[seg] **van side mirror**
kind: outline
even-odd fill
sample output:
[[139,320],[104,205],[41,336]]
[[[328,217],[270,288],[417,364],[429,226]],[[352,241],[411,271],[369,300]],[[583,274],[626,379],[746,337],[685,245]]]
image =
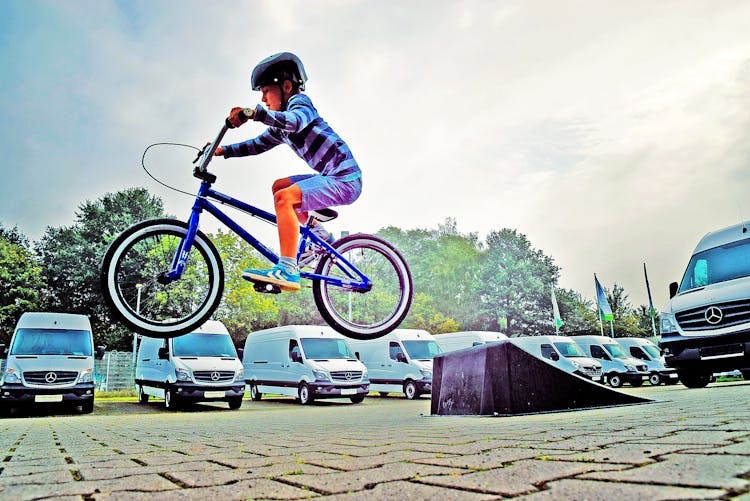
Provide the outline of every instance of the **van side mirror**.
[[96,347],[95,354],[95,358],[100,360],[103,359],[105,353],[106,347],[106,346],[101,345]]
[[550,356],[551,360],[555,361],[559,361],[560,360],[560,356],[556,352],[552,352]]
[[399,362],[403,363],[407,363],[407,361],[406,357],[403,353],[399,352],[396,355],[396,361]]
[[669,284],[669,295],[670,299],[674,297],[677,293],[678,288],[678,284],[677,282],[673,282]]
[[163,360],[168,360],[169,356],[169,352],[167,347],[160,347],[158,351],[158,359]]
[[355,352],[355,356],[357,360],[360,360],[360,354],[359,352]]
[[294,362],[298,363],[302,363],[302,359],[301,354],[295,351],[294,350],[291,354],[291,360]]
[[238,357],[241,362],[244,358],[244,350],[243,348],[239,348],[237,351]]

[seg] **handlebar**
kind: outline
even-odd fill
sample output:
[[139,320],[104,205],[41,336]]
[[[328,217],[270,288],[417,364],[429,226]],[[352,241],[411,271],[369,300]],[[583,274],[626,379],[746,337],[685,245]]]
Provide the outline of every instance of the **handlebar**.
[[212,143],[205,146],[198,154],[192,164],[198,164],[194,169],[193,176],[211,183],[216,182],[216,176],[207,172],[208,165],[213,157],[215,152],[227,131],[231,127],[227,120]]

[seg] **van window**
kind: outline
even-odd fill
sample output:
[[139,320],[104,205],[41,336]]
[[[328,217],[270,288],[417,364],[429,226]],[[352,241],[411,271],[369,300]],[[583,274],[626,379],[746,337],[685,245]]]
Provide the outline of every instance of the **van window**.
[[400,354],[404,360],[406,359],[405,355],[399,344],[395,342],[390,342],[389,345],[389,357],[394,360],[398,360],[398,355]]
[[341,339],[319,338],[301,338],[302,347],[308,359],[351,359],[355,358],[345,341]]
[[655,346],[647,344],[642,346],[642,349],[646,351],[653,359],[659,359],[661,356],[661,352],[659,348]]
[[630,355],[635,358],[643,360],[649,360],[649,358],[645,353],[640,347],[632,346],[634,347],[630,347]]
[[10,352],[11,355],[59,355],[92,356],[91,332],[85,330],[21,328],[17,330]]
[[176,337],[172,340],[173,356],[178,357],[236,357],[236,351],[230,337],[225,335],[215,334],[206,334],[191,333]]
[[615,343],[609,344],[604,344],[604,347],[611,356],[615,358],[627,358],[627,354],[622,347],[618,344],[613,344]]
[[604,350],[601,346],[595,345],[591,345],[590,348],[591,356],[594,358],[609,360],[611,360],[609,356]]
[[553,347],[549,344],[542,344],[541,347],[541,351],[542,357],[546,358],[551,360],[554,357],[552,356],[555,351]]
[[701,287],[742,277],[750,276],[750,238],[709,249],[693,255],[689,263],[679,288],[677,292],[683,292],[694,288]]
[[557,349],[564,357],[569,358],[582,358],[586,356],[582,349],[576,344],[572,342],[558,342],[553,344]]
[[291,360],[295,359],[293,355],[297,355],[300,359],[302,358],[301,354],[301,350],[296,340],[290,340],[289,345],[289,359]]
[[441,352],[439,347],[435,341],[419,340],[414,340],[410,341],[403,341],[404,347],[411,358],[418,359],[432,359]]

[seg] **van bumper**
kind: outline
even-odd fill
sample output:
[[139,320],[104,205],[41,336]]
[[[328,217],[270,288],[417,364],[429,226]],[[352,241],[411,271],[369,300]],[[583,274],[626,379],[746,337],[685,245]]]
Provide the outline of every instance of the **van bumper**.
[[245,392],[245,386],[244,381],[240,384],[218,386],[207,386],[197,385],[193,383],[185,383],[179,382],[169,385],[175,391],[174,396],[182,400],[223,401],[234,398],[243,397]]
[[429,393],[431,393],[432,387],[432,382],[431,378],[426,380],[426,378],[415,382],[416,383],[417,389],[420,394]]
[[31,388],[19,383],[15,384],[4,384],[0,389],[0,401],[8,403],[18,403],[22,404],[26,403],[61,402],[83,402],[94,399],[94,382],[89,383],[80,383],[70,387],[60,388]]
[[314,381],[308,385],[315,398],[346,398],[354,396],[365,395],[369,392],[369,382],[365,382],[359,385],[339,385],[332,383],[318,381]]
[[668,367],[679,369],[695,369],[704,372],[722,372],[741,368],[750,367],[750,329],[722,335],[683,336],[678,333],[663,334],[660,345],[665,354],[665,362]]

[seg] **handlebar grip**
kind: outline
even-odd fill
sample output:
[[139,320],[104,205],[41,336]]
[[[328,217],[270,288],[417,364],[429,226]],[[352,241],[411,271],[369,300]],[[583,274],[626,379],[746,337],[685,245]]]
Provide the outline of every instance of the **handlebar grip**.
[[233,129],[234,127],[229,121],[228,117],[226,120],[225,118],[225,124],[228,129]]

